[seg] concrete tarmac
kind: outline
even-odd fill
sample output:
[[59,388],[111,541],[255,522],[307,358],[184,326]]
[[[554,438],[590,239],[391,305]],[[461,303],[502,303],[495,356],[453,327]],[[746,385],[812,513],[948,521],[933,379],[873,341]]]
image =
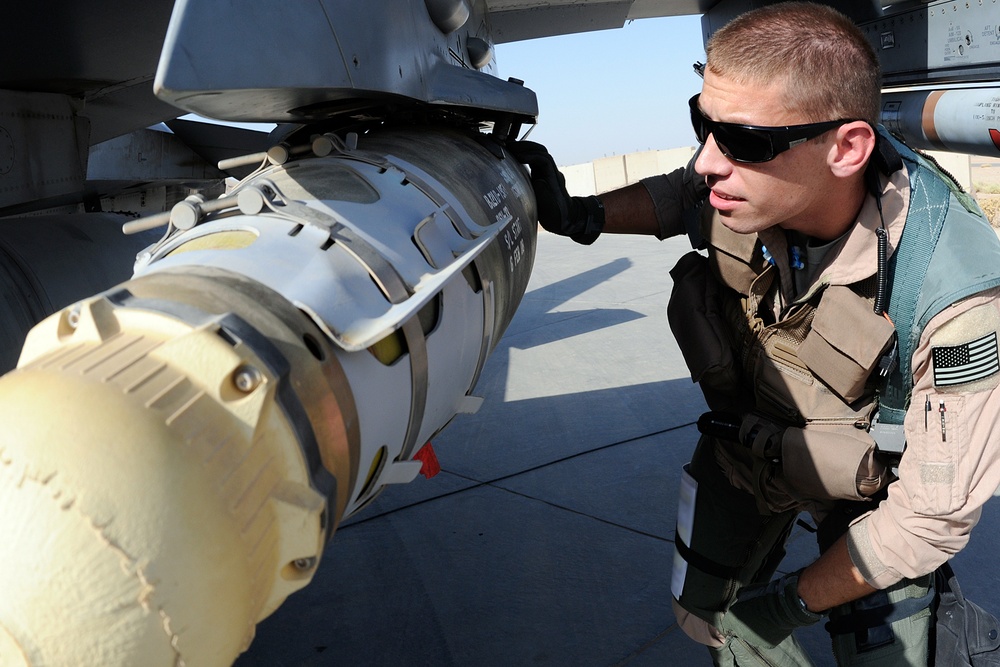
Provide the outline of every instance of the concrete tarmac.
[[[589,248],[541,231],[531,283],[516,316],[485,367],[475,393],[486,398],[478,414],[458,416],[433,442],[443,470],[438,476],[391,488],[337,530],[312,583],[258,626],[256,639],[237,667],[294,667],[342,665],[512,666],[711,665],[706,651],[679,631],[670,605],[670,583],[679,475],[697,440],[696,419],[707,409],[666,326],[665,309],[671,286],[668,270],[689,248],[686,241],[605,235]],[[970,545],[952,561],[965,593],[993,613],[1000,611],[1000,585],[994,564],[1000,524],[1000,501],[991,501]],[[817,555],[814,536],[796,527],[781,571],[795,571]],[[833,665],[827,633],[818,625],[800,635],[818,666]]]

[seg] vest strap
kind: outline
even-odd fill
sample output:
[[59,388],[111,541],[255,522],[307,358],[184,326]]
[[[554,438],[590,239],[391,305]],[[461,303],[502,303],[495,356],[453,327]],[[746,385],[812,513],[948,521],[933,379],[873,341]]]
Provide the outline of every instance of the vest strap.
[[675,547],[678,553],[688,564],[705,573],[721,579],[736,579],[742,570],[738,567],[723,565],[695,551],[690,547],[679,537],[680,533],[675,531]]

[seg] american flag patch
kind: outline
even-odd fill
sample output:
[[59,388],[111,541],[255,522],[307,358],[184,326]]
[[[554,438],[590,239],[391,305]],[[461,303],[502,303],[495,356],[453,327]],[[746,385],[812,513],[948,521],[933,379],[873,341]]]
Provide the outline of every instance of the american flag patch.
[[932,353],[934,373],[934,385],[938,387],[965,384],[988,377],[1000,371],[1000,359],[996,331],[963,345],[941,347],[932,347]]

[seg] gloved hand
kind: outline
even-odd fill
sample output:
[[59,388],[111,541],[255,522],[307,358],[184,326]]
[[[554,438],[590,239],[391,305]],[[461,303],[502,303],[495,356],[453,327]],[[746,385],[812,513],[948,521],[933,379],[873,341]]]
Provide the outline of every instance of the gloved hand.
[[812,625],[821,619],[821,615],[808,610],[798,595],[798,580],[801,570],[764,584],[749,586],[740,591],[735,602],[724,616],[720,625],[725,634],[738,637],[753,645],[773,648],[790,635],[795,628]]
[[530,168],[531,180],[537,202],[539,222],[546,231],[572,238],[576,242],[587,245],[592,244],[603,230],[605,219],[603,206],[597,196],[581,197],[569,196],[565,186],[565,178],[559,171],[552,157],[543,145],[527,141],[515,141],[507,144],[507,149],[514,158]]

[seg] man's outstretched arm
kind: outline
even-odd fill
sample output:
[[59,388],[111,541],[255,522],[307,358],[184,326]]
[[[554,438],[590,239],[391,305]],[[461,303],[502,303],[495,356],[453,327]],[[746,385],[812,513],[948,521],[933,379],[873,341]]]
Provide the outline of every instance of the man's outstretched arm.
[[539,223],[549,232],[569,237],[581,244],[591,244],[603,232],[653,235],[661,239],[687,232],[683,213],[698,207],[708,193],[703,180],[693,171],[693,162],[668,174],[645,179],[641,182],[595,196],[571,196],[566,189],[565,178],[544,146],[533,142],[519,141],[508,143],[507,149],[515,159],[528,166],[537,203]]

